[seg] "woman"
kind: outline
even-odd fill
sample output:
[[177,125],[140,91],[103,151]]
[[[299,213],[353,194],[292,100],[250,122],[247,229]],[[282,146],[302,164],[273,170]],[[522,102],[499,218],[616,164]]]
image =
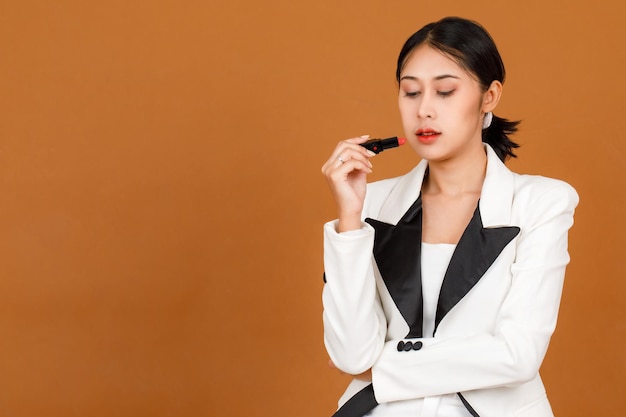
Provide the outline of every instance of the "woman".
[[491,417],[522,416],[542,417],[553,415],[538,371],[555,327],[568,255],[567,236],[578,200],[575,190],[562,181],[512,173],[503,163],[517,145],[508,138],[518,124],[492,115],[501,96],[505,70],[493,40],[479,24],[460,18],[446,18],[425,26],[408,39],[398,58],[399,108],[407,141],[423,160],[407,175],[366,185],[366,175],[372,172],[372,153],[360,146],[368,137],[352,138],[339,143],[322,169],[338,207],[338,218],[324,226],[325,287],[323,291],[325,343],[333,366],[355,377],[342,397],[336,416],[472,416]]

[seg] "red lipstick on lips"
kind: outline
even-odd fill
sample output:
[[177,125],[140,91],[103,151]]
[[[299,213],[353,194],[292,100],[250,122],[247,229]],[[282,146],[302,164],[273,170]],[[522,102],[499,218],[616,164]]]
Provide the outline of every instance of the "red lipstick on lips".
[[441,133],[429,128],[425,128],[427,129],[421,129],[417,130],[416,135],[418,139],[421,143],[428,144],[433,142],[439,137]]

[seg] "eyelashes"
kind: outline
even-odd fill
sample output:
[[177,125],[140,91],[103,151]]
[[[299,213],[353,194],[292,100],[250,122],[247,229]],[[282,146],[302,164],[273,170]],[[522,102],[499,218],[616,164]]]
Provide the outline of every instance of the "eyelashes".
[[[457,90],[453,89],[452,90],[442,91],[436,91],[437,95],[443,98],[451,96],[451,95]],[[418,97],[422,93],[419,91],[405,91],[404,94],[405,97],[412,98]]]

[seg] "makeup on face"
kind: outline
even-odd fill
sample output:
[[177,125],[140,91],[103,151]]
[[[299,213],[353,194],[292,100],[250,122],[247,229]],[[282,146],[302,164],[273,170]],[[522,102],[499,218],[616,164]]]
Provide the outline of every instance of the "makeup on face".
[[360,144],[360,145],[373,152],[377,154],[381,152],[386,149],[389,149],[401,146],[406,142],[406,138],[390,137],[391,138],[379,139],[372,139]]
[[441,133],[429,128],[425,128],[423,129],[418,129],[415,134],[420,142],[424,144],[429,144],[435,142],[438,137],[439,137]]

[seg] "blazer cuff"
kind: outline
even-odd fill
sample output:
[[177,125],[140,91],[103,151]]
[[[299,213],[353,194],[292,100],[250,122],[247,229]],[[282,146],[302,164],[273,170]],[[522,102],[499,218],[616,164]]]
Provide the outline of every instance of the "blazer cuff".
[[372,226],[365,222],[361,222],[361,227],[358,229],[342,232],[337,232],[338,220],[336,219],[325,223],[324,228],[324,232],[328,237],[332,236],[340,238],[355,238],[364,237],[375,231]]

